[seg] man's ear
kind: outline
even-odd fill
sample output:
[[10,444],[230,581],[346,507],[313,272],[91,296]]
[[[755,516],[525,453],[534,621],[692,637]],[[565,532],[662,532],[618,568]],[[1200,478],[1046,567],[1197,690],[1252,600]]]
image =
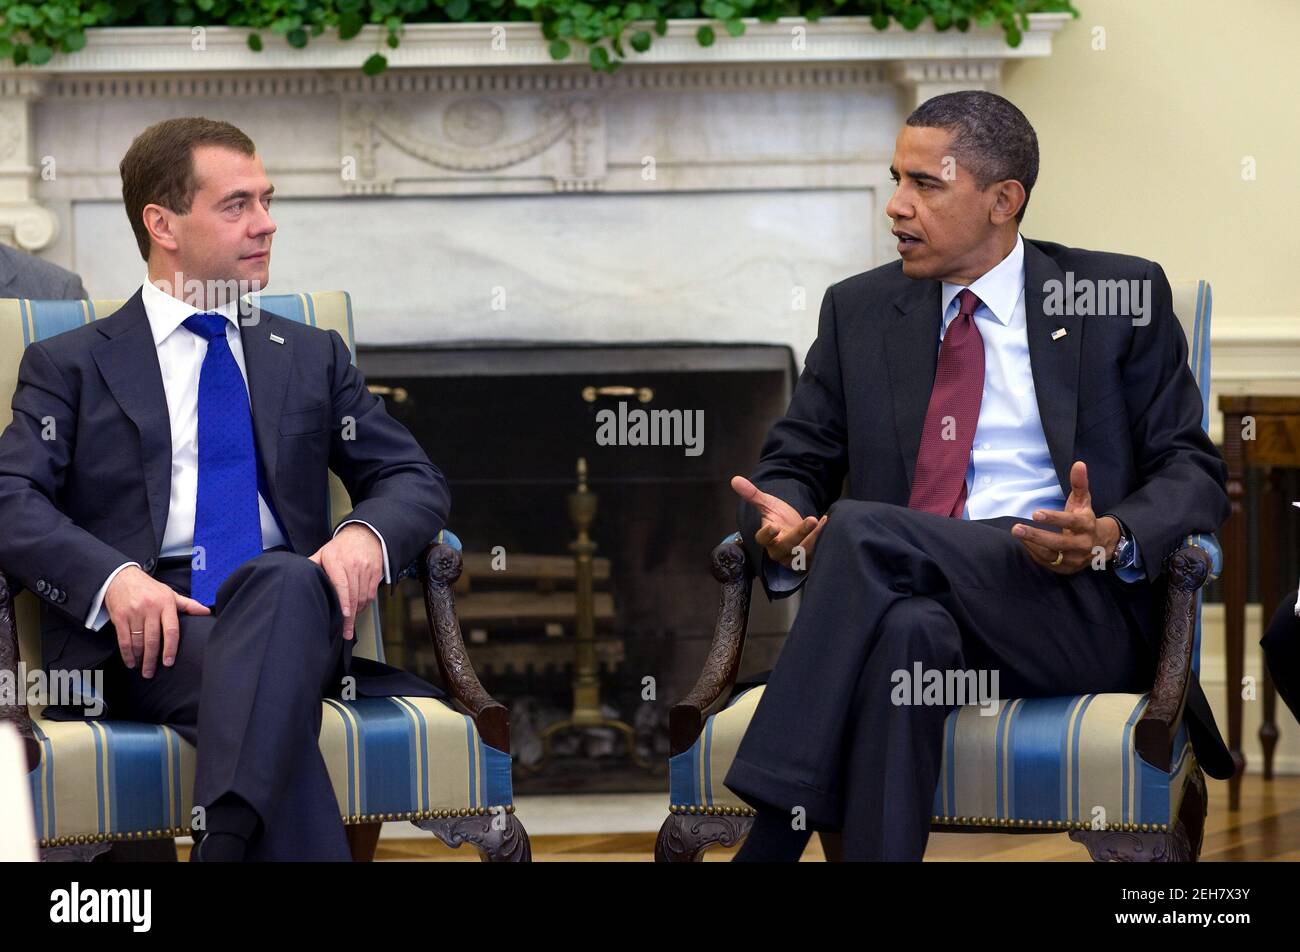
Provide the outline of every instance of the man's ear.
[[173,213],[159,205],[151,202],[142,209],[142,219],[154,245],[174,253],[178,248],[178,243],[174,232]]
[[995,200],[990,212],[990,220],[993,225],[1000,226],[1009,221],[1013,221],[1027,199],[1024,188],[1018,180],[1008,179],[992,184],[995,190]]

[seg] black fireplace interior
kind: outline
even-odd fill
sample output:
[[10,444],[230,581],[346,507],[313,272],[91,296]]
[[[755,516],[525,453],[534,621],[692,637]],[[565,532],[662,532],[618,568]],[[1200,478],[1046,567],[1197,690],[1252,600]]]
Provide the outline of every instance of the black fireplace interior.
[[[718,588],[709,571],[710,550],[735,527],[735,497],[728,479],[751,471],[768,428],[786,409],[795,377],[793,355],[786,346],[743,344],[566,345],[492,342],[359,348],[358,364],[371,388],[384,394],[389,412],[410,429],[451,484],[451,528],[464,544],[466,571],[456,599],[470,657],[485,688],[510,709],[517,792],[663,791],[668,748],[668,710],[695,683],[717,619]],[[652,770],[628,757],[621,733],[601,725],[556,734],[549,756],[543,757],[540,730],[569,716],[573,703],[575,605],[570,544],[578,536],[567,498],[576,490],[578,458],[586,459],[588,489],[597,504],[589,535],[597,546],[594,610],[602,713],[634,727],[638,755]],[[617,411],[623,409],[703,411],[703,452],[692,456],[685,445],[601,445],[597,440],[599,410]],[[408,580],[396,595],[401,605],[381,605],[390,660],[436,682],[438,677],[418,587]],[[759,590],[754,598],[742,674],[771,667],[794,611],[793,599],[769,605]]]

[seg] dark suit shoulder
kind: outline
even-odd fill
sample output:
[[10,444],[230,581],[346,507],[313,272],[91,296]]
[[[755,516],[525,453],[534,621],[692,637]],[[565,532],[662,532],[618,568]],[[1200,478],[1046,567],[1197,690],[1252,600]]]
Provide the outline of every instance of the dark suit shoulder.
[[79,355],[88,354],[90,349],[95,343],[104,339],[98,325],[108,318],[100,318],[44,338],[38,342],[51,359],[58,363],[74,359]]
[[1151,260],[1135,255],[1070,247],[1058,243],[1026,238],[1026,243],[1031,244],[1057,264],[1063,272],[1071,271],[1078,275],[1093,275],[1117,278],[1139,278],[1145,275],[1154,264]]
[[863,296],[875,296],[885,295],[891,297],[905,291],[910,287],[915,286],[918,282],[904,275],[902,269],[902,261],[899,259],[845,278],[832,285],[830,290],[837,300],[853,300]]
[[[1073,272],[1077,277],[1118,279],[1143,278],[1156,263],[1140,256],[1070,247],[1054,242],[1025,238],[1025,242],[1049,258],[1064,272]],[[915,293],[928,282],[905,276],[900,258],[882,265],[847,277],[831,285],[829,290],[838,305],[844,306],[857,302],[896,300]]]
[[0,274],[4,275],[7,296],[37,299],[54,293],[56,289],[64,289],[74,283],[81,288],[81,280],[78,274],[51,262],[0,243]]
[[324,354],[328,354],[332,347],[328,328],[313,326],[276,313],[272,310],[262,309],[258,311],[266,321],[270,322],[270,328],[278,335],[293,342],[295,347],[318,348]]

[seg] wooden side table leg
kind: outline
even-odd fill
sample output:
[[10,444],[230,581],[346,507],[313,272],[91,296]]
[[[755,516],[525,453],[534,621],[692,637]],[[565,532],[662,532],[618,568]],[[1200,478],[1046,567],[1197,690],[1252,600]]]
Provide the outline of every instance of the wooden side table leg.
[[1228,715],[1228,747],[1238,769],[1229,783],[1229,810],[1236,811],[1240,806],[1240,785],[1245,766],[1245,758],[1242,748],[1242,695],[1245,606],[1246,558],[1245,520],[1242,503],[1244,492],[1244,450],[1242,438],[1242,415],[1238,413],[1224,413],[1224,457],[1228,472],[1227,491],[1230,503],[1230,515],[1222,537],[1224,561],[1222,577],[1225,629],[1226,696]]
[[[1260,504],[1260,577],[1261,619],[1260,638],[1282,596],[1280,577],[1281,564],[1279,538],[1287,516],[1283,500],[1280,469],[1274,467],[1268,471],[1263,482]],[[1262,719],[1258,732],[1263,754],[1263,775],[1265,780],[1273,780],[1273,763],[1279,732],[1275,722],[1276,690],[1266,664],[1261,659],[1261,695],[1263,702]],[[1252,654],[1259,638],[1252,638]]]
[[[1270,781],[1273,779],[1273,769],[1274,753],[1281,734],[1275,723],[1276,689],[1266,664],[1262,663],[1263,671],[1262,697],[1263,701],[1262,722],[1258,732],[1263,751],[1263,778]],[[1263,623],[1267,624],[1267,617]]]

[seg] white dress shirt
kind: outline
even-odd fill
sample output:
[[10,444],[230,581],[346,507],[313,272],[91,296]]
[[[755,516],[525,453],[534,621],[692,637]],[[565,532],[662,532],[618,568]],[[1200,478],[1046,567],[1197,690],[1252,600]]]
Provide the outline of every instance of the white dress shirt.
[[[1036,509],[1063,511],[1065,503],[1043,431],[1029,357],[1024,290],[1023,241],[1018,234],[1014,248],[1002,261],[968,286],[980,300],[973,317],[983,341],[985,360],[984,385],[967,474],[967,499],[961,516],[966,519],[986,519],[1001,516],[1014,516],[1028,520]],[[943,281],[941,296],[943,314],[938,347],[960,308],[956,299],[963,286]]]
[[[1064,511],[1066,501],[1056,475],[1041,422],[1028,347],[1023,239],[1018,233],[1014,248],[1000,263],[968,285],[981,301],[973,315],[985,347],[985,382],[966,480],[968,497],[961,518],[978,520],[1010,515],[1031,522],[1034,510]],[[939,342],[960,310],[956,298],[964,286],[943,281],[941,295],[943,315]],[[1140,555],[1135,540],[1130,540],[1129,548],[1115,572],[1127,583],[1142,578]]]
[[[192,556],[198,479],[198,390],[200,370],[207,351],[208,341],[182,326],[185,320],[200,309],[165,292],[146,279],[142,287],[142,300],[155,343],[168,407],[172,453],[169,511],[159,556]],[[238,321],[238,301],[231,301],[210,311],[226,316],[226,340],[247,387],[247,376]],[[288,544],[267,503],[259,491],[258,500],[263,549]],[[97,630],[109,620],[102,601],[115,576],[126,567],[140,563],[128,562],[115,569],[102,584],[85,619],[86,627]],[[335,534],[351,521],[366,525],[378,536],[383,552],[384,582],[391,582],[386,544],[376,528],[360,520],[349,520],[339,524]]]

